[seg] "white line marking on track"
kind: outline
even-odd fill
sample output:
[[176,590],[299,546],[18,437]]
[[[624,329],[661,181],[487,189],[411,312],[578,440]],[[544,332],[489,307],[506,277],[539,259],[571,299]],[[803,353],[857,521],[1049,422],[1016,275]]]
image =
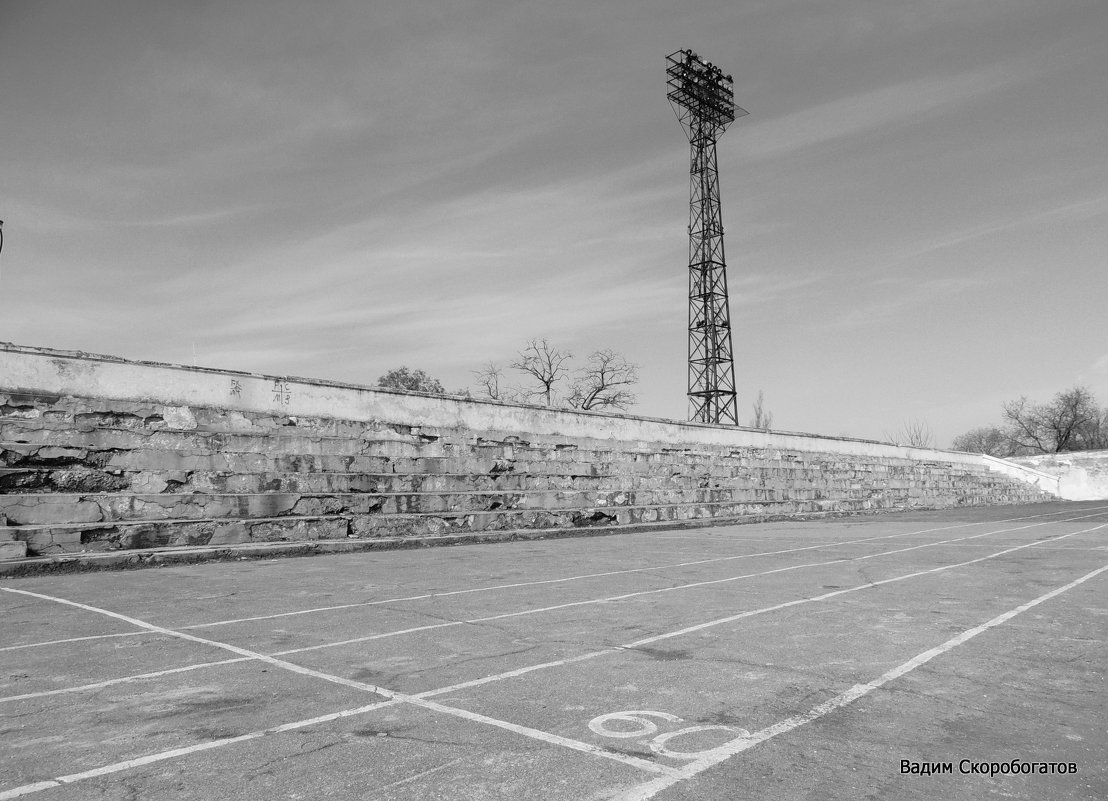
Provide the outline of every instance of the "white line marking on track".
[[[823,549],[880,540],[891,539],[981,525],[999,524],[1072,514],[1072,509],[1055,512],[990,521],[957,524],[907,532],[770,551],[711,558],[646,567],[577,575],[566,577],[513,583],[427,594],[314,608],[267,615],[197,624],[181,627],[182,631],[248,622],[352,608],[420,600],[527,587],[662,570],[706,564]],[[1084,519],[1108,512],[1108,506],[1100,506],[1068,520]]]
[[494,718],[460,708],[447,706],[415,696],[407,696],[403,699],[423,707],[468,720],[487,724],[529,737],[597,756],[615,760],[654,773],[670,774],[676,772],[673,768],[632,756],[608,751],[591,743],[579,741]]
[[[818,562],[795,565],[758,572],[646,590],[529,609],[470,619],[431,624],[390,632],[379,633],[335,642],[302,647],[278,652],[274,655],[281,656],[354,644],[398,635],[463,625],[472,625],[505,619],[589,605],[611,603],[633,598],[702,587],[777,574],[794,570],[853,562],[974,539],[1031,528],[1049,524],[1043,522],[958,538],[902,548],[854,557],[846,557]],[[1096,527],[1077,534],[1094,531],[1101,527]]]
[[185,666],[101,681],[84,685],[33,692],[0,698],[0,703],[40,698],[69,693],[102,689],[110,686],[144,680],[206,668],[243,662],[252,661],[252,657],[239,657],[231,659],[201,663],[197,663]]
[[[1,591],[58,602],[129,622],[135,625],[258,659],[290,671],[387,696],[389,701],[357,709],[367,711],[391,704],[404,702],[476,722],[484,723],[552,744],[559,745],[674,778],[674,772],[685,774],[691,765],[679,771],[647,760],[607,751],[594,745],[427,700],[432,697],[479,685],[524,675],[538,670],[572,664],[747,617],[801,604],[821,601],[831,597],[973,564],[1014,552],[1108,527],[1107,523],[1092,528],[1017,546],[961,563],[948,565],[746,612],[623,645],[502,673],[413,695],[406,695],[314,670],[248,650],[164,628],[111,611],[52,596],[1,586]],[[76,781],[239,742],[269,733],[285,731],[357,712],[348,710],[303,721],[299,721],[261,731],[158,753],[47,781],[14,788],[0,793],[0,801]],[[1108,569],[1108,565],[1085,578]]]
[[646,801],[662,790],[689,779],[747,749],[820,718],[855,701],[887,683],[907,674],[929,661],[947,652],[986,631],[1107,571],[1106,565],[960,634],[941,644],[918,655],[867,683],[857,685],[802,714],[796,715],[745,737],[738,738],[705,754],[694,762],[679,770],[680,776],[660,777],[617,796],[613,801]]
[[[521,582],[387,599],[311,608],[267,615],[223,620],[182,626],[176,630],[184,631],[346,609],[494,591],[567,582],[618,575],[646,572],[782,554],[833,548],[841,546],[950,530],[974,526],[1047,518],[1072,513],[1072,509],[1055,512],[989,521],[965,523],[879,536],[763,552],[719,557],[647,567],[578,575],[560,578]],[[147,635],[152,632],[145,630],[120,634],[97,635],[13,646],[0,650],[19,649],[114,637]],[[1108,510],[1108,505],[1085,510],[1090,513],[1058,522],[1064,522],[1098,516]],[[423,630],[416,628],[403,632]]]
[[685,567],[714,563],[822,549],[871,541],[964,527],[978,524],[974,523],[839,542],[829,543],[763,552],[710,558],[655,566],[576,575],[567,577],[520,582],[417,595],[315,608],[259,616],[183,626],[180,630],[188,630],[287,617],[346,609],[449,597],[459,595],[547,585],[552,584]]
[[151,632],[143,631],[132,631],[128,632],[111,634],[86,636],[23,644],[19,645],[0,647],[0,652],[11,651],[29,648],[52,645],[63,644],[92,640],[148,635]]
[[859,585],[807,598],[798,599],[724,617],[606,649],[590,652],[572,657],[517,669],[416,694],[412,697],[428,698],[523,675],[540,670],[568,665],[605,655],[624,651],[747,618],[805,604],[819,602],[837,596],[869,589],[883,585],[966,566],[1002,556],[1012,552],[1037,546],[1041,542],[1051,542],[1108,527],[1107,523],[1092,528],[1014,547],[971,560]]
[[4,801],[54,787],[115,773],[149,764],[283,732],[311,726],[345,717],[362,714],[399,703],[395,700],[390,700],[289,723],[232,737],[215,740],[114,763],[87,771],[58,777],[54,779],[21,786],[0,792],[0,801]]
[[[587,605],[617,602],[635,597],[713,585],[812,567],[818,567],[867,559],[990,536],[1045,525],[1051,522],[1071,522],[1095,515],[1085,515],[1063,521],[1048,521],[898,549],[859,556],[790,566],[759,572],[618,595],[523,610],[478,618],[438,623],[380,633],[344,640],[279,651],[267,655],[273,658],[366,642],[398,636],[466,625],[474,625],[505,619]],[[205,662],[167,670],[135,675],[72,687],[41,691],[0,698],[1,703],[89,690],[176,673],[233,663],[256,658],[251,656],[244,656],[240,659]],[[772,611],[812,600],[819,600],[881,583],[830,592],[813,599],[804,599],[752,612],[744,612],[723,622],[728,622],[768,611]],[[218,642],[203,638],[180,635],[185,639],[203,643]],[[143,624],[151,626],[144,633],[170,632],[152,624]],[[1052,540],[1047,539],[1019,547],[1039,546]],[[1099,526],[1074,533],[1088,533],[1104,526]],[[644,640],[627,648],[647,644]],[[976,559],[961,564],[972,564]]]
[[823,594],[748,611],[632,642],[606,649],[590,652],[572,657],[538,664],[415,694],[414,698],[429,698],[525,675],[540,670],[564,666],[631,649],[745,618],[767,613],[794,606],[822,601],[836,596],[873,588],[882,585],[978,563],[1023,549],[1037,546],[1042,542],[1050,542],[1101,529],[1108,525],[1104,525],[1007,549],[975,559],[860,585]]
[[420,779],[466,760],[468,757],[461,757],[435,767],[412,775],[405,778],[380,787],[374,788],[368,792],[377,793]]
[[[626,764],[654,773],[665,773],[673,769],[637,757],[608,751],[593,744],[577,741],[547,732],[496,719],[463,709],[457,709],[369,684],[309,668],[257,652],[224,643],[169,629],[105,609],[58,597],[7,587],[0,587],[0,591],[51,601],[118,619],[138,627],[221,649],[299,674],[348,687],[376,694],[397,702],[403,701],[474,722],[480,722],[545,742],[562,746]],[[211,743],[176,750],[172,753],[190,753],[203,747],[214,747]],[[134,765],[145,764],[142,759],[160,760],[159,754],[133,761]],[[92,771],[73,775],[79,778],[89,778],[97,774]],[[76,781],[71,777],[58,777],[59,782]],[[240,738],[229,738],[226,743],[238,742]]]
[[0,587],[0,591],[34,597],[74,607],[120,620],[150,631],[232,652],[241,656],[265,662],[270,665],[353,688],[378,694],[392,699],[396,694],[372,685],[321,672],[254,651],[155,625],[142,620],[105,609],[54,596],[8,587]]
[[1092,528],[1010,548],[974,559],[871,582],[850,588],[841,589],[808,598],[794,600],[761,609],[743,613],[692,626],[673,632],[642,639],[623,647],[633,648],[672,638],[755,615],[809,603],[822,601],[833,597],[957,568],[964,567],[1028,548],[1035,547],[1042,542],[1052,542],[1108,527],[1107,523]]

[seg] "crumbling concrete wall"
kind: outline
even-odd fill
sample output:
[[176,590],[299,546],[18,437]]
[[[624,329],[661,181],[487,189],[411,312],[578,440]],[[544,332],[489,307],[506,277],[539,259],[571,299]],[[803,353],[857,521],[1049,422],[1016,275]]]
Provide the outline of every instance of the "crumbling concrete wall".
[[801,514],[1038,501],[1052,497],[1030,484],[987,470],[977,455],[900,447],[852,439],[758,431],[379,390],[318,381],[126,361],[109,357],[0,345],[0,556],[141,548],[293,540],[430,536],[474,532],[656,525],[692,520],[748,520]]
[[1108,500],[1108,450],[1069,452],[1014,458],[1009,461],[1059,477],[1059,495],[1066,500]]

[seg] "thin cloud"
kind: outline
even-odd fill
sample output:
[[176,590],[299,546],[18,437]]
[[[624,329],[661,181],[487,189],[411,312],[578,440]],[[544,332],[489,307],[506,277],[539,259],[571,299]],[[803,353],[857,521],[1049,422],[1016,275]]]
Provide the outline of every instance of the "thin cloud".
[[953,76],[936,76],[894,84],[821,104],[763,122],[755,122],[745,128],[741,146],[746,154],[753,158],[766,159],[844,139],[891,128],[955,106],[1023,79],[1025,72],[1009,64],[995,64]]
[[903,261],[920,256],[954,247],[971,241],[1001,233],[1017,228],[1043,222],[1074,221],[1085,221],[1108,212],[1108,194],[1095,197],[997,221],[982,224],[951,233],[916,247],[904,254],[898,261]]
[[828,277],[815,274],[796,275],[744,274],[728,278],[729,299],[731,307],[753,306],[769,304],[788,297],[793,303],[801,292],[826,281]]
[[[829,330],[853,329],[877,326],[914,310],[932,305],[935,299],[954,296],[989,285],[990,281],[980,276],[942,277],[922,280],[907,276],[881,278],[861,284],[851,297],[852,307],[820,327]],[[879,289],[880,297],[872,298],[865,290]]]

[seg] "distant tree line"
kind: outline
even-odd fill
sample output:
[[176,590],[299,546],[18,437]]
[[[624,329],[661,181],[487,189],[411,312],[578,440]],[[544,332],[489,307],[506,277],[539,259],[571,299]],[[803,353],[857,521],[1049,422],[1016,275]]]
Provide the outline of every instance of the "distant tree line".
[[1068,390],[1057,393],[1051,401],[1043,404],[1032,403],[1024,396],[1004,404],[1001,423],[997,425],[975,428],[955,438],[951,447],[957,450],[982,453],[1002,458],[1047,453],[1108,449],[1108,408],[1100,407],[1093,393],[1085,386],[1076,386]]
[[[530,340],[506,367],[491,362],[473,373],[476,380],[475,393],[466,387],[451,394],[486,397],[497,400],[525,402],[587,410],[604,409],[626,409],[637,401],[632,389],[638,382],[638,366],[630,362],[621,354],[611,349],[602,349],[592,352],[581,366],[574,368],[572,364],[573,354],[542,338]],[[422,370],[400,367],[389,370],[377,380],[377,386],[387,389],[423,392],[433,394],[447,394],[442,384]],[[509,381],[505,369],[511,369],[518,380]]]
[[[626,410],[638,400],[633,390],[639,379],[637,365],[628,361],[624,355],[610,348],[598,349],[589,354],[582,365],[574,367],[572,353],[551,343],[548,338],[535,338],[528,341],[515,357],[505,364],[490,362],[474,371],[475,387],[456,390],[450,394],[514,402],[534,403],[546,406],[587,410]],[[441,383],[422,370],[399,367],[390,370],[379,378],[377,384],[380,388],[438,394],[448,394]],[[766,407],[764,391],[758,390],[748,427],[769,431],[773,421],[773,413]]]
[[[621,354],[609,348],[593,351],[579,368],[572,367],[573,354],[552,344],[545,337],[530,340],[506,367],[490,362],[474,372],[479,395],[498,400],[539,403],[546,406],[560,406],[583,410],[612,409],[625,410],[637,401],[632,389],[638,382],[638,365],[631,363]],[[519,380],[513,383],[506,377],[505,368],[513,370]]]
[[904,421],[900,429],[896,431],[885,431],[884,436],[887,441],[895,445],[923,448],[934,447],[934,438],[932,430],[926,421],[911,418]]

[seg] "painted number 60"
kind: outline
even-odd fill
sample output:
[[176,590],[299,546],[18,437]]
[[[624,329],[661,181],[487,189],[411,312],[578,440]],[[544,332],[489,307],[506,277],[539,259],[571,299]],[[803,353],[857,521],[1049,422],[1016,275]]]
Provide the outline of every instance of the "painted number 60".
[[[659,725],[649,718],[654,718],[670,723],[679,723],[684,721],[679,717],[668,713],[645,710],[633,710],[610,713],[599,716],[589,722],[588,727],[595,733],[601,736],[615,738],[639,738],[644,739],[657,733]],[[662,756],[678,759],[696,759],[706,752],[705,750],[695,752],[677,751],[666,747],[669,741],[679,737],[697,732],[717,730],[733,733],[740,738],[749,736],[748,730],[722,725],[702,725],[682,728],[655,736],[649,743],[651,750]],[[629,724],[630,726],[609,727],[609,723]]]

